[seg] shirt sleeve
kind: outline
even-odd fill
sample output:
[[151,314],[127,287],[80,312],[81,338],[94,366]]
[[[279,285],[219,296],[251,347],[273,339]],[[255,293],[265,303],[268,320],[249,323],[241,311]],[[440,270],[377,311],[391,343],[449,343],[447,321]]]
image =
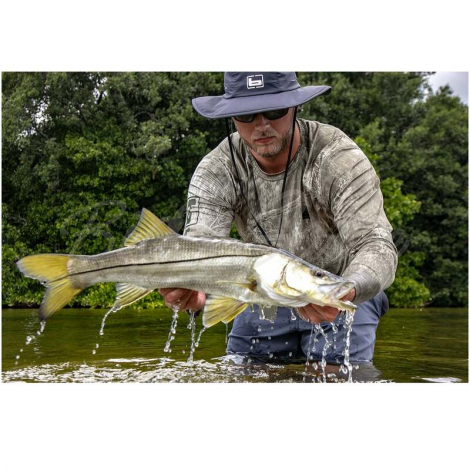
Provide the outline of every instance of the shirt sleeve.
[[397,263],[397,251],[392,238],[392,228],[385,214],[383,206],[383,197],[380,187],[380,181],[370,161],[355,143],[345,136],[334,143],[321,173],[323,197],[329,205],[338,232],[349,252],[347,267],[341,275],[355,284],[356,290],[355,303],[360,303],[370,299],[391,285],[394,280]]
[[234,183],[230,169],[226,167],[224,162],[215,154],[208,154],[199,164],[191,180],[188,191],[186,219],[184,234],[194,236],[216,236],[229,237],[234,215],[233,202],[235,198]]

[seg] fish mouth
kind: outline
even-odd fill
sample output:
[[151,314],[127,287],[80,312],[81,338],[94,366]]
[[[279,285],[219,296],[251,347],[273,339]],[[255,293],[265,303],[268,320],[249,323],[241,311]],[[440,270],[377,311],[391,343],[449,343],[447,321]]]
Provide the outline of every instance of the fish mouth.
[[345,296],[354,288],[354,284],[351,282],[341,282],[343,283],[338,283],[338,285],[331,291],[327,294],[331,299],[338,300],[342,299]]

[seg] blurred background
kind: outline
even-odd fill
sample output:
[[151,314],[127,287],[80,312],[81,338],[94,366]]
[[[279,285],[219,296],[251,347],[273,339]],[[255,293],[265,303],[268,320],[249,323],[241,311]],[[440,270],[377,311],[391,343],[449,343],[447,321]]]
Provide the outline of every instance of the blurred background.
[[[138,220],[142,206],[150,209],[178,232],[183,229],[188,182],[198,162],[225,137],[224,121],[204,119],[193,110],[190,98],[223,93],[223,74],[199,72],[117,73],[49,73],[3,72],[2,77],[2,305],[10,307],[38,306],[45,290],[38,282],[23,277],[16,269],[15,261],[28,254],[54,252],[93,254],[120,247]],[[304,105],[298,116],[327,123],[339,128],[356,141],[372,162],[380,178],[386,213],[394,229],[394,240],[400,253],[396,281],[387,291],[392,307],[459,307],[467,305],[468,263],[468,74],[420,72],[313,73],[299,72],[300,85],[323,84],[333,86],[332,94]],[[75,307],[111,307],[115,294],[114,284],[101,284],[88,289],[73,300]],[[162,306],[160,295],[154,293],[133,306],[137,308]]]

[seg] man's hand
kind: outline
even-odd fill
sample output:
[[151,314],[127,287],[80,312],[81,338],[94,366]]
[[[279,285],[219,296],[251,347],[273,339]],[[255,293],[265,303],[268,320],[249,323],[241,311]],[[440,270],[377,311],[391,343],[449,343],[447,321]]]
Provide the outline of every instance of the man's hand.
[[206,297],[205,293],[186,289],[176,288],[163,288],[158,290],[163,297],[166,305],[171,308],[178,306],[179,310],[185,310],[189,309],[195,311],[202,309],[205,305]]
[[[312,323],[317,324],[321,323],[322,321],[331,322],[335,319],[339,312],[339,310],[335,308],[329,307],[322,307],[313,304],[309,304],[304,307],[296,308],[301,318]],[[355,298],[356,292],[354,288],[340,300],[347,300],[351,301]]]

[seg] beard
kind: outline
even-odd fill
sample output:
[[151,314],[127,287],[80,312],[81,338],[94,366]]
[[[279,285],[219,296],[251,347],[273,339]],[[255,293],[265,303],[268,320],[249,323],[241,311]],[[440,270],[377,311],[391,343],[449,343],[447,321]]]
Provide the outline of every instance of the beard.
[[[293,132],[293,128],[290,126],[288,130],[283,134],[279,136],[271,134],[265,133],[261,133],[257,135],[253,136],[253,142],[248,142],[242,137],[241,137],[245,144],[258,155],[265,158],[271,158],[275,157],[285,150],[289,146],[292,136]],[[268,145],[257,144],[254,139],[258,139],[267,138],[268,137],[273,137],[276,139]]]

